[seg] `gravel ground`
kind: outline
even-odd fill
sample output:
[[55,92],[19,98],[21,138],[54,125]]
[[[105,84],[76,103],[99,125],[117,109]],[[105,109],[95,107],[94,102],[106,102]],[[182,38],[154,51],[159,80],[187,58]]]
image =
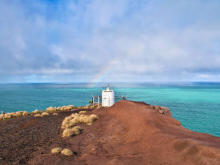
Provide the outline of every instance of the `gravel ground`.
[[[0,164],[27,164],[32,159],[41,156],[51,154],[51,148],[58,146],[62,148],[71,148],[71,143],[66,138],[62,138],[62,133],[61,124],[64,118],[74,112],[68,111],[66,112],[59,112],[59,115],[56,116],[51,114],[49,116],[39,117],[34,117],[33,115],[25,116],[8,120],[0,121]],[[64,159],[68,159],[68,161],[74,161],[74,157],[65,158],[65,156],[61,156],[61,160]],[[76,148],[75,155],[79,154]],[[33,162],[29,164],[34,164],[37,162]]]

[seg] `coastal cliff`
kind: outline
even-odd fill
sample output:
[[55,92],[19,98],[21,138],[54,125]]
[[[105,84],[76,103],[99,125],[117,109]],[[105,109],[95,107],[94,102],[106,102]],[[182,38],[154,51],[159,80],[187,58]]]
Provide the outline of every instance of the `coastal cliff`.
[[[88,109],[86,114],[96,114],[100,118],[91,125],[86,125],[82,123],[77,123],[82,129],[81,134],[71,137],[62,137],[62,131],[61,126],[64,119],[73,113],[78,113],[80,110],[67,111],[63,112],[58,112],[57,116],[50,115],[40,118],[36,118],[32,115],[22,117],[10,120],[0,122],[1,129],[0,132],[0,141],[2,145],[0,147],[0,164],[9,164],[11,163],[18,164],[85,164],[92,165],[115,164],[133,165],[134,164],[156,164],[154,165],[163,164],[193,165],[202,164],[220,164],[220,138],[208,134],[195,132],[182,127],[180,122],[171,117],[171,113],[168,108],[148,104],[141,102],[126,101],[122,101],[115,103],[112,107],[96,109]],[[73,151],[74,155],[69,157],[59,154],[52,154],[51,151],[54,147],[68,148]]]
[[113,164],[179,164],[189,165],[192,164],[220,164],[220,138],[208,134],[195,132],[182,127],[180,122],[173,118],[172,118],[168,108],[156,106],[152,106],[142,103],[127,101],[120,101],[111,107],[101,111],[95,110],[100,117],[100,121],[96,123],[98,127],[103,128],[98,130],[94,136],[94,141],[89,145],[89,149],[84,152],[88,164],[103,164],[99,162]]

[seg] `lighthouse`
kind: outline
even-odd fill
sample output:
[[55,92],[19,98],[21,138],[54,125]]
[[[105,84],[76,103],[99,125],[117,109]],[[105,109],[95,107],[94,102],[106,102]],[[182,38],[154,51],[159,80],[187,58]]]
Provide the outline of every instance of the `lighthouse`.
[[109,84],[108,83],[106,89],[102,90],[102,106],[106,107],[110,107],[111,106],[115,103],[115,99],[114,90],[110,90]]

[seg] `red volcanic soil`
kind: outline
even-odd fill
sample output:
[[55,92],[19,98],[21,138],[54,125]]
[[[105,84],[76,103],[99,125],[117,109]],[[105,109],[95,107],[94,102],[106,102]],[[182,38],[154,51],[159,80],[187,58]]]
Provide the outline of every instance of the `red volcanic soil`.
[[[127,165],[141,164],[154,165],[178,165],[205,164],[216,165],[220,164],[220,138],[208,134],[202,133],[194,132],[182,127],[180,122],[164,113],[163,115],[148,104],[129,101],[122,101],[115,103],[111,108],[102,108],[93,110],[89,110],[86,114],[96,114],[100,117],[93,125],[77,124],[83,128],[83,132],[79,135],[68,138],[63,138],[61,126],[63,119],[74,112],[59,112],[58,116],[49,115],[42,118],[35,118],[32,116],[28,116],[0,122],[0,164],[67,164],[102,165],[106,164]],[[74,156],[67,157],[61,154],[52,154],[51,149],[55,147],[68,148],[74,152]]]

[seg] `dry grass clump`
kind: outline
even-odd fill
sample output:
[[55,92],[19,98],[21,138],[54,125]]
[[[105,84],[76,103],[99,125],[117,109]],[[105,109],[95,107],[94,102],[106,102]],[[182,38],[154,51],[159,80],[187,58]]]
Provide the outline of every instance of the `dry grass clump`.
[[98,103],[97,105],[95,102],[94,107],[98,107]]
[[80,126],[76,126],[71,129],[74,131],[74,135],[76,135],[80,134],[82,129],[81,128]]
[[53,153],[60,153],[62,150],[62,148],[61,148],[57,147],[59,148],[54,148],[50,151]]
[[12,112],[13,113],[7,113],[12,116],[11,117],[11,118],[16,117],[16,113]]
[[13,117],[10,115],[12,114],[8,113],[6,114],[5,115],[5,119],[9,119]]
[[34,113],[38,113],[38,112],[37,108],[34,112]]
[[93,122],[99,118],[97,115],[93,114],[92,115],[91,113],[90,118]]
[[0,120],[3,120],[3,114],[0,115]]
[[72,128],[66,128],[63,132],[63,137],[69,137],[80,134],[81,130],[80,126],[76,126]]
[[22,115],[25,116],[29,114],[25,111],[24,110]]
[[47,108],[46,111],[49,112],[54,112],[58,110],[56,109],[58,108],[54,107],[51,106]]
[[94,121],[98,119],[98,116],[94,114],[90,115],[86,115],[81,113],[79,114],[76,113],[72,114],[72,115],[65,118],[62,123],[62,127],[61,128],[63,129],[70,128],[75,125],[75,124],[80,122],[82,123],[86,123],[87,125],[91,125],[95,122]]
[[72,109],[75,107],[72,105],[67,106],[70,107]]
[[62,148],[58,147],[59,148],[54,148],[50,151],[53,153],[61,153],[67,156],[72,156],[73,154],[73,152],[69,149],[66,148],[62,150]]
[[36,114],[35,117],[44,117],[39,114]]
[[63,137],[70,137],[74,135],[74,131],[70,128],[68,128],[64,130],[63,133]]
[[74,108],[74,106],[73,105],[69,105],[67,106],[59,107],[58,106],[57,111],[61,111],[70,110]]
[[66,118],[65,118],[62,123],[62,126],[64,126],[68,124],[69,122],[70,121]]
[[[25,111],[21,111],[19,112],[18,112],[14,113],[16,112],[8,113],[4,114],[4,118],[6,119],[10,119],[11,118],[23,116],[27,115],[29,114]],[[0,115],[0,120],[4,119],[3,118],[3,114]]]
[[71,110],[71,107],[68,107],[67,105],[66,110]]
[[80,111],[79,114],[83,114],[87,112],[88,111]]
[[65,118],[62,123],[62,127],[60,128],[64,129],[72,127],[76,122],[77,124],[77,121],[73,120],[75,118],[71,116],[69,116]]
[[17,112],[15,113],[16,117],[18,117],[22,116],[22,113],[21,112]]
[[51,106],[46,109],[47,112],[51,112],[53,109],[53,107]]
[[53,115],[58,115],[58,113],[53,113]]
[[44,112],[40,115],[45,116],[49,115],[49,113],[45,112]]
[[74,126],[75,124],[80,122],[85,123],[88,125],[91,125],[95,122],[94,121],[98,119],[98,116],[94,114],[90,115],[87,115],[83,114],[87,111],[80,111],[82,112],[78,114],[76,113],[72,114],[64,119],[62,123],[62,124],[61,128],[64,129],[63,133],[63,137],[69,137],[80,134],[81,130],[82,129],[78,126]]
[[79,122],[82,122],[87,124],[88,125],[92,125],[94,121],[98,119],[98,116],[94,114],[90,115],[80,114],[78,117]]
[[66,106],[64,106],[60,108],[62,109],[60,110],[65,111],[66,110]]
[[72,156],[73,154],[74,153],[70,150],[68,149],[64,149],[60,152],[63,154],[67,156]]

